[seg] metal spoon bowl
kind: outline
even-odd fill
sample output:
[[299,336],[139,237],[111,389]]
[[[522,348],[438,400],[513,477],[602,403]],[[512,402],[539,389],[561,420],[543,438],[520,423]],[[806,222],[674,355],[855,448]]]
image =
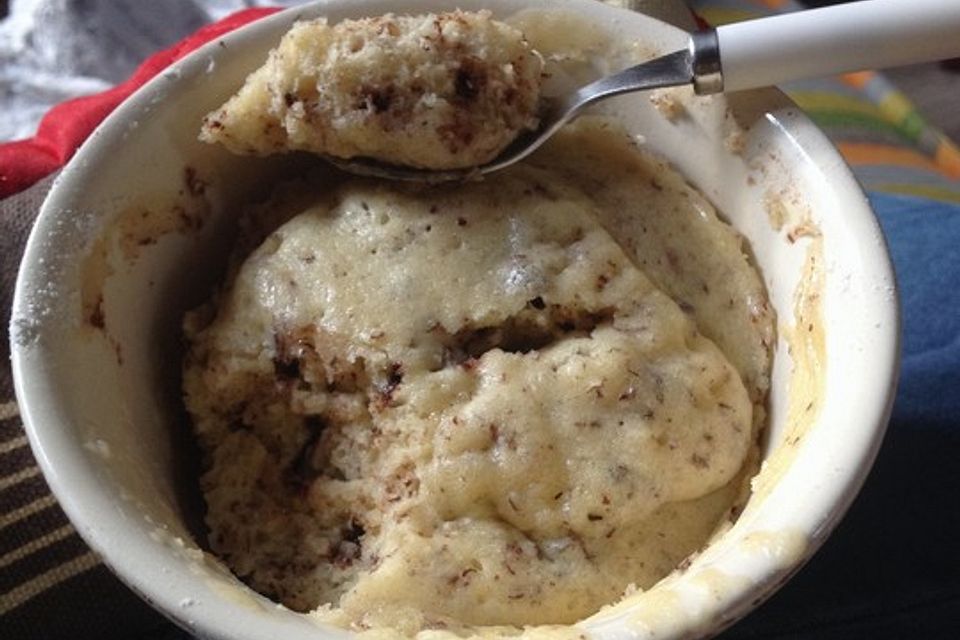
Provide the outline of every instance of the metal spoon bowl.
[[358,175],[404,181],[431,183],[471,180],[508,167],[527,157],[540,147],[561,128],[572,120],[591,104],[621,94],[645,90],[693,83],[698,93],[710,93],[721,91],[715,32],[711,30],[692,35],[688,49],[674,52],[597,80],[566,95],[541,98],[538,129],[521,134],[493,160],[483,165],[451,170],[433,170],[391,164],[365,157],[357,157],[348,159],[325,156],[327,161],[344,171]]

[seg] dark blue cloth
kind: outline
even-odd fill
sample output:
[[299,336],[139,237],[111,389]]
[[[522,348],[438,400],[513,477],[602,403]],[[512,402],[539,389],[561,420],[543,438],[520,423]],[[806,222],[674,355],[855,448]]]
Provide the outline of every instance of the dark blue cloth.
[[902,376],[894,416],[895,423],[911,423],[960,432],[960,205],[937,204],[925,199],[875,194],[871,200],[886,233],[897,273],[904,319]]
[[885,231],[897,274],[903,310],[903,357],[901,377],[888,433],[875,465],[858,499],[832,536],[806,567],[766,604],[721,636],[726,640],[766,638],[801,639],[960,639],[960,456],[960,207],[912,197],[871,194],[871,201]]

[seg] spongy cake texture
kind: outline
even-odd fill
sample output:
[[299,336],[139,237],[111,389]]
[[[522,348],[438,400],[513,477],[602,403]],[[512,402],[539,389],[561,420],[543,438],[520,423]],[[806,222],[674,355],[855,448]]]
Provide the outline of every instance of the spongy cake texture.
[[[756,411],[766,392],[772,320],[759,278],[744,256],[740,239],[681,178],[631,149],[625,135],[586,125],[563,133],[540,157],[481,183],[427,189],[356,180],[321,189],[309,181],[288,186],[247,216],[275,216],[279,225],[241,265],[218,299],[189,316],[185,395],[208,464],[203,480],[212,548],[251,586],[301,612],[328,605],[325,615],[352,628],[389,627],[404,633],[466,625],[570,623],[617,599],[630,584],[648,588],[700,547],[736,505],[756,442]],[[593,157],[618,158],[621,174],[599,167]]]
[[492,19],[489,12],[457,12],[411,16],[389,15],[328,25],[324,18],[295,24],[271,53],[265,65],[253,73],[235,96],[205,118],[200,139],[220,143],[236,153],[265,154],[291,150],[303,150],[345,158],[365,156],[396,164],[428,168],[462,168],[482,164],[493,158],[523,130],[535,127],[541,81],[542,60],[528,45],[519,30]]

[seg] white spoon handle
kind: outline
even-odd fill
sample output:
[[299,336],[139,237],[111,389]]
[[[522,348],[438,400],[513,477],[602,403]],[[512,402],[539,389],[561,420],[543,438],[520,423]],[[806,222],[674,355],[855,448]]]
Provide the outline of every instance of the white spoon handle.
[[775,85],[792,80],[866,69],[883,68],[956,57],[960,57],[960,0],[863,0],[858,2],[721,26],[716,30],[722,67],[724,92]]

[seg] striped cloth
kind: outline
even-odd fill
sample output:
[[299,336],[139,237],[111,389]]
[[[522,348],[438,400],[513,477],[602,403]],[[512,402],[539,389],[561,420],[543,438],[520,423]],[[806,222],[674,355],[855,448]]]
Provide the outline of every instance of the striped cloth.
[[[0,606],[0,615],[9,612],[58,583],[96,566],[98,561],[79,539],[56,504],[55,500],[48,490],[33,459],[19,422],[16,402],[10,400],[0,403],[0,466],[3,474],[0,478],[0,494],[5,509],[0,517],[0,582],[5,590]],[[29,579],[19,580],[18,565],[24,562],[32,562]]]
[[[788,83],[781,88],[831,137],[867,191],[916,196],[960,204],[960,150],[955,143],[925,120],[908,98],[881,73],[867,71],[830,78]],[[790,12],[803,7],[796,0],[691,0],[690,5],[712,26],[760,17],[765,14]]]
[[[79,537],[52,495],[31,453],[14,398],[12,377],[9,365],[0,367],[0,637],[4,640],[81,640],[86,637],[104,639],[170,637],[172,626],[119,582]],[[32,223],[52,180],[48,178],[15,197],[0,201],[0,307],[3,311],[0,333],[0,357],[3,363],[9,362],[8,318],[18,263]]]

